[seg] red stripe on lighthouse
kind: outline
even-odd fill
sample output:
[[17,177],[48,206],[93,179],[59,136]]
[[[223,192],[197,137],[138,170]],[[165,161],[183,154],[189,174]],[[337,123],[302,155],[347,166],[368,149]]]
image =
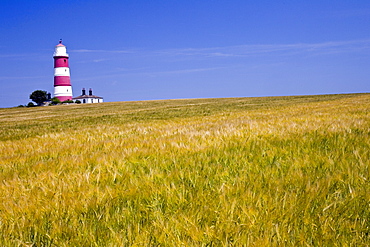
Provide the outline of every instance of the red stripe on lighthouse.
[[68,100],[72,100],[72,96],[58,96],[57,98],[62,102]]
[[68,76],[55,76],[54,79],[54,86],[71,86],[70,79],[70,77]]
[[54,60],[54,68],[61,67],[69,67],[68,62],[68,58],[66,57],[55,57]]

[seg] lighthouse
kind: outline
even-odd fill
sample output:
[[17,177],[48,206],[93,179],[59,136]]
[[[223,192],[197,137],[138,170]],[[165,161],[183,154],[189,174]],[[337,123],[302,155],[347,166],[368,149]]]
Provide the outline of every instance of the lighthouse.
[[70,72],[68,62],[69,56],[66,51],[66,46],[62,45],[62,40],[60,40],[58,45],[56,45],[54,55],[53,54],[54,60],[54,97],[58,98],[61,102],[68,100],[72,100],[72,89],[70,81]]

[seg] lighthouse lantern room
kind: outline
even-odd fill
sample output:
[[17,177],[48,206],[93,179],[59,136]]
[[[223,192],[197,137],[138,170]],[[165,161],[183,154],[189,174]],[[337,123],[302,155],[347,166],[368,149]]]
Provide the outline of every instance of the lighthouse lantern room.
[[72,100],[72,89],[70,81],[70,72],[68,62],[69,56],[66,51],[66,46],[62,45],[62,40],[60,40],[58,45],[55,47],[54,58],[54,97],[58,98],[61,101]]

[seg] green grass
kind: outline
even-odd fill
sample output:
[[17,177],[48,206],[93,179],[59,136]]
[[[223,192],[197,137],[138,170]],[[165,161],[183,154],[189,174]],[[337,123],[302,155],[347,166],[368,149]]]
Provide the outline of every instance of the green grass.
[[368,246],[370,242],[370,94],[345,94],[335,95],[247,98],[205,99],[128,102],[24,108],[0,109],[0,245],[7,246],[251,246]]

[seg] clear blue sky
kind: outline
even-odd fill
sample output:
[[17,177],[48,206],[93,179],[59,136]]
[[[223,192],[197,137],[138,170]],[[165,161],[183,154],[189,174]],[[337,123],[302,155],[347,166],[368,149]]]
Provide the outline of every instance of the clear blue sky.
[[89,0],[65,0],[61,1],[39,0],[0,0],[0,107],[9,107],[28,103],[30,92],[40,89],[53,93],[53,54],[55,46],[61,37],[70,56],[71,81],[75,97],[80,95],[82,88],[93,88],[94,94],[104,97],[104,101],[122,101],[183,98],[234,97],[323,94],[357,92],[370,92],[370,0],[364,0],[252,0]]

